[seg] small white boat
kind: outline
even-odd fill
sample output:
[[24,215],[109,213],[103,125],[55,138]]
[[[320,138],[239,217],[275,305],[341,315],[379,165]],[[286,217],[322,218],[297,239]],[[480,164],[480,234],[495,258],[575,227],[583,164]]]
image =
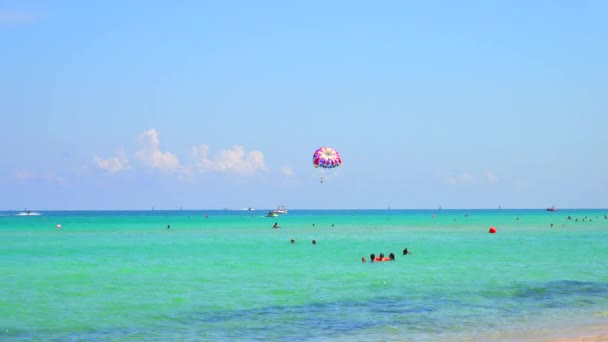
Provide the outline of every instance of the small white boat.
[[282,206],[278,206],[278,207],[276,210],[272,211],[277,214],[287,214],[288,212],[287,208],[286,207],[281,205]]
[[22,212],[21,212],[15,215],[18,216],[40,216],[41,214],[37,212],[26,210]]

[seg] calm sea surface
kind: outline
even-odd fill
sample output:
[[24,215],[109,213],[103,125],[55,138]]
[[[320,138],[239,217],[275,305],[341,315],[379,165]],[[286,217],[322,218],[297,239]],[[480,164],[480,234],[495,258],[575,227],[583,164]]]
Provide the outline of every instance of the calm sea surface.
[[[582,324],[608,322],[608,218],[608,210],[562,210],[555,212],[536,210],[290,210],[288,214],[272,218],[264,217],[268,210],[249,211],[115,211],[41,212],[41,216],[16,216],[17,212],[0,212],[0,340],[15,341],[365,341],[447,341],[516,340],[520,332],[565,329]],[[361,263],[362,256],[395,253],[396,262]],[[490,226],[496,227],[497,234],[487,233]],[[406,246],[413,254],[403,257]],[[281,228],[271,228],[276,221]]]

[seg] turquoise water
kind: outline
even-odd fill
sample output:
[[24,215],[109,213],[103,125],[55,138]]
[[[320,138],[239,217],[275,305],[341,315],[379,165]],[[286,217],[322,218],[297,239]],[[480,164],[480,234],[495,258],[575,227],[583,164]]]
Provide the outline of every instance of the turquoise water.
[[[604,323],[608,321],[608,231],[608,210],[562,210],[556,213],[537,210],[421,210],[293,211],[275,218],[264,217],[265,211],[152,211],[42,212],[42,216],[14,216],[15,212],[0,212],[0,340],[23,341],[212,341],[235,340],[282,341],[406,341],[500,340],[513,333],[567,327],[585,323]],[[362,263],[360,257],[382,253],[396,253],[395,262]],[[497,234],[487,233],[490,226],[497,227]],[[401,256],[405,246],[414,254]],[[275,221],[281,229],[271,229]]]

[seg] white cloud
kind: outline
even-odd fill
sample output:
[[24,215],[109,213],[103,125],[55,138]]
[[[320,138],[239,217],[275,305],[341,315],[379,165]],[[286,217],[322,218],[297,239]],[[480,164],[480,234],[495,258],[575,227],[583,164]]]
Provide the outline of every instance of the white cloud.
[[108,171],[113,174],[120,171],[124,171],[129,169],[128,160],[125,153],[123,149],[120,149],[117,156],[110,159],[102,159],[95,155],[94,161],[98,167]]
[[[217,155],[211,156],[207,145],[196,146],[192,147],[193,165],[183,165],[175,154],[165,151],[161,151],[159,133],[154,127],[141,133],[138,138],[139,148],[134,154],[134,158],[145,166],[163,170],[176,175],[182,179],[192,178],[194,170],[200,173],[213,172],[223,173],[228,172],[239,174],[253,174],[258,171],[266,169],[263,152],[257,151],[247,151],[241,146],[237,146],[232,149],[219,151]],[[94,161],[97,166],[112,173],[130,169],[129,162],[124,151],[120,150],[116,157],[105,159],[95,156]],[[284,172],[294,174],[290,169]]]
[[213,170],[213,161],[208,158],[208,153],[209,149],[208,145],[201,145],[200,147],[194,146],[192,148],[192,156],[195,162],[195,168],[202,173],[207,172],[205,171]]
[[192,148],[192,154],[195,161],[195,166],[198,171],[202,173],[209,172],[231,172],[239,174],[252,174],[259,170],[266,170],[263,153],[259,151],[251,151],[246,153],[242,146],[237,146],[230,150],[222,150],[215,158],[209,158],[209,149],[208,145],[200,145],[202,146]]
[[295,173],[291,167],[287,166],[283,166],[280,171],[282,175],[286,176],[287,177],[292,177],[296,174]]
[[139,136],[139,140],[141,147],[141,149],[135,153],[135,158],[142,162],[144,164],[151,167],[166,170],[178,170],[181,168],[179,160],[175,155],[169,152],[162,152],[159,148],[160,142],[158,132],[153,128],[144,132]]

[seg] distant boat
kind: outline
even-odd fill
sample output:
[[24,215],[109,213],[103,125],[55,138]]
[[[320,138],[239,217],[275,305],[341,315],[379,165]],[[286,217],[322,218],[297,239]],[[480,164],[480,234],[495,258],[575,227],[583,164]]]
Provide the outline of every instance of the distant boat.
[[287,214],[288,212],[287,208],[285,206],[281,205],[275,210],[271,212],[278,214]]
[[559,210],[556,208],[555,207],[555,206],[553,206],[545,209],[548,211],[554,212]]
[[15,215],[18,216],[40,216],[41,214],[37,212],[26,210],[22,212],[21,212]]
[[267,215],[265,216],[268,217],[277,217],[279,214],[273,211],[269,211]]

